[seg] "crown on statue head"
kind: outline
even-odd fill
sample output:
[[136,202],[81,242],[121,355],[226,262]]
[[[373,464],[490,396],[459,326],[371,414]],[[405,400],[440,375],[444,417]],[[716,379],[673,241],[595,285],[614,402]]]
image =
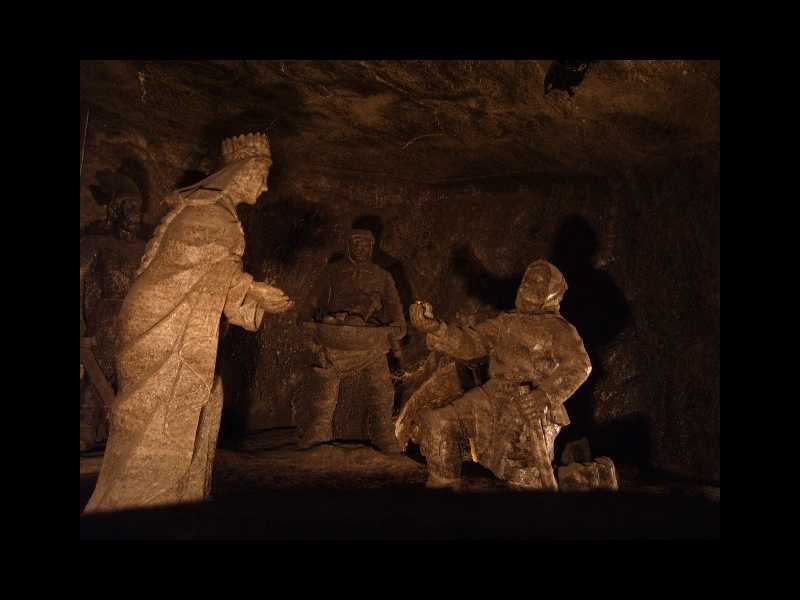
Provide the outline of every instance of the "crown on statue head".
[[223,159],[226,164],[236,160],[253,157],[271,157],[269,142],[266,134],[258,133],[251,133],[232,137],[227,139],[222,142],[222,149]]

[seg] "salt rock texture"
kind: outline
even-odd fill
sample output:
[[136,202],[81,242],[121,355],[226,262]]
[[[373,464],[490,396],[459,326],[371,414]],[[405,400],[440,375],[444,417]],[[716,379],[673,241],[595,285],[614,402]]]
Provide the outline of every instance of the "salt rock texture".
[[[597,61],[571,96],[559,90],[542,93],[551,61],[464,61],[81,61],[81,135],[89,112],[81,185],[81,234],[90,234],[109,212],[91,193],[100,172],[125,173],[141,192],[144,241],[167,209],[160,201],[170,189],[196,182],[215,168],[222,138],[252,131],[268,131],[274,158],[269,190],[255,206],[240,209],[246,240],[245,269],[259,279],[274,278],[291,297],[302,298],[355,224],[376,232],[375,261],[394,275],[405,308],[415,299],[430,301],[446,322],[478,322],[510,307],[524,267],[536,258],[546,258],[560,269],[570,285],[561,310],[582,336],[594,369],[589,379],[566,405],[572,424],[560,433],[560,444],[586,436],[595,455],[611,457],[621,470],[654,469],[697,480],[719,482],[720,461],[719,322],[719,201],[720,61]],[[295,424],[294,401],[303,391],[303,365],[309,364],[302,333],[289,315],[278,316],[250,337],[230,327],[221,338],[222,373],[227,391],[222,437]],[[404,342],[404,361],[396,371],[396,409],[408,398],[428,355],[423,335],[412,331]]]

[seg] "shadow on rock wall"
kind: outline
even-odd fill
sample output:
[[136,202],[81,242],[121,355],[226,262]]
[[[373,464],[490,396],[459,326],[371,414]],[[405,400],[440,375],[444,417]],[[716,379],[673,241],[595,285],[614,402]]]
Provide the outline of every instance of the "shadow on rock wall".
[[497,311],[514,310],[517,291],[522,280],[523,273],[516,274],[510,277],[500,277],[493,274],[482,264],[469,245],[461,245],[454,250],[450,257],[450,266],[453,272],[465,282],[467,295],[478,299],[483,304],[488,306]]
[[196,184],[206,178],[210,174],[203,171],[195,169],[190,169],[185,171],[181,174],[176,182],[174,187],[178,189]]
[[282,266],[291,266],[296,263],[301,253],[309,249],[323,248],[329,241],[331,229],[331,220],[324,208],[317,203],[309,202],[297,195],[282,195],[274,201],[261,202],[246,217],[247,245],[248,265],[255,270],[250,272],[257,278],[262,277],[266,262],[270,261]]
[[615,459],[644,466],[649,459],[649,435],[646,420],[634,419],[610,425],[608,432],[598,431],[593,418],[594,394],[597,383],[605,377],[602,359],[603,349],[621,333],[632,317],[631,310],[623,294],[609,273],[595,266],[595,259],[599,246],[597,233],[590,223],[580,215],[572,215],[563,220],[556,235],[549,259],[564,275],[568,288],[561,305],[561,313],[575,327],[582,338],[592,364],[592,372],[587,380],[565,404],[572,422],[558,439],[557,455],[565,442],[585,436],[589,437],[594,454],[606,454]]
[[[246,235],[244,269],[260,282],[278,272],[276,285],[286,290],[285,275],[295,268],[302,253],[308,250],[319,250],[328,244],[332,229],[332,219],[321,205],[292,194],[282,194],[272,201],[262,197],[255,207],[241,205],[238,210]],[[249,421],[253,407],[249,405],[247,390],[257,389],[256,379],[263,376],[259,371],[266,369],[260,346],[265,335],[269,337],[269,348],[288,348],[291,342],[273,337],[276,332],[265,333],[274,319],[262,325],[260,333],[248,332],[236,327],[222,326],[225,330],[220,349],[220,365],[225,391],[225,400],[221,436],[224,444],[237,439],[251,428]],[[280,335],[301,339],[301,332],[292,330],[282,330]],[[299,303],[303,298],[295,298]]]

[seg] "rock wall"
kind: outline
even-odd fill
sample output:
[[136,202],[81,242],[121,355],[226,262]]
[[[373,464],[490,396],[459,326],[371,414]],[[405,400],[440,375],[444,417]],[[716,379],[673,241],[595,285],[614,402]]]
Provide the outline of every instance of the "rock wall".
[[[693,478],[719,481],[719,62],[709,61],[601,61],[589,74],[574,98],[560,91],[540,96],[548,61],[362,62],[175,61],[171,62],[94,61],[81,63],[81,244],[103,248],[103,265],[89,273],[88,294],[119,301],[117,286],[100,280],[120,262],[129,272],[165,209],[161,199],[172,189],[198,180],[215,168],[220,140],[225,136],[269,128],[275,162],[268,191],[256,206],[240,209],[247,240],[245,267],[258,278],[269,278],[300,300],[331,256],[340,251],[353,223],[373,229],[380,238],[375,260],[394,275],[405,305],[417,298],[431,301],[439,318],[464,324],[512,307],[518,280],[529,262],[543,256],[563,270],[569,285],[562,311],[583,336],[595,368],[589,380],[566,405],[574,424],[563,432],[562,442],[588,434],[594,454],[606,454],[623,464],[649,466]],[[221,343],[220,366],[227,387],[223,435],[294,424],[293,403],[305,393],[307,355],[300,332],[289,315],[268,318],[257,335],[227,327]],[[137,239],[120,243],[114,221],[120,210],[114,191],[121,180],[134,187],[141,200],[141,224]],[[412,331],[405,342],[404,377],[397,381],[400,403],[428,353],[422,335]],[[113,367],[108,342],[97,359],[106,371]],[[105,308],[93,331],[114,321]],[[87,109],[90,116],[85,147],[82,140]]]

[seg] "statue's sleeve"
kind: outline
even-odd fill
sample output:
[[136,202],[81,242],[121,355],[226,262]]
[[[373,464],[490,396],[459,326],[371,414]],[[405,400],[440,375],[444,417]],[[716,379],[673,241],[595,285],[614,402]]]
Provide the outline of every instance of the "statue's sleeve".
[[317,312],[322,308],[326,307],[329,300],[331,284],[331,278],[330,269],[326,267],[315,282],[313,287],[303,304],[298,311],[298,323],[314,320],[317,316]]
[[393,278],[389,273],[387,273],[385,288],[382,301],[387,314],[390,320],[390,325],[395,331],[390,335],[394,339],[399,340],[406,336],[407,328],[403,306]]
[[582,341],[575,328],[566,323],[561,323],[557,329],[553,344],[553,351],[558,365],[547,378],[539,382],[538,389],[545,393],[549,402],[553,404],[562,404],[573,395],[578,388],[585,382],[591,372],[591,363]]
[[498,319],[490,319],[478,325],[461,327],[441,322],[440,329],[427,335],[427,344],[429,349],[442,352],[464,361],[473,360],[488,355],[496,340],[499,332],[499,326]]
[[229,322],[250,331],[256,331],[260,326],[264,313],[263,309],[256,301],[246,297],[253,281],[252,275],[240,271],[232,280],[226,299],[223,311]]

